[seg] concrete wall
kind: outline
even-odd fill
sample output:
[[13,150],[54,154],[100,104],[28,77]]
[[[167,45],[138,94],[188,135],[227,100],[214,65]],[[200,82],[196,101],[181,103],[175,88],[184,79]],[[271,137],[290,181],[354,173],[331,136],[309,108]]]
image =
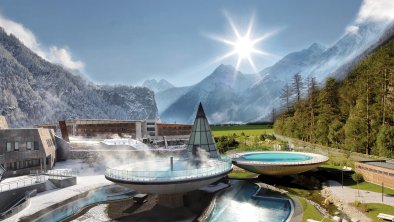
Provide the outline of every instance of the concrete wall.
[[362,174],[364,178],[366,181],[380,185],[381,185],[383,182],[385,187],[389,187],[393,189],[394,189],[394,170],[386,169],[388,168],[379,167],[359,162],[355,162],[355,171]]
[[76,185],[77,181],[77,178],[75,177],[60,177],[58,178],[50,178],[49,181],[53,183],[57,188],[63,188],[71,186]]
[[59,160],[67,160],[69,156],[70,150],[70,146],[69,142],[68,142],[57,136],[55,136],[56,146],[56,159]]

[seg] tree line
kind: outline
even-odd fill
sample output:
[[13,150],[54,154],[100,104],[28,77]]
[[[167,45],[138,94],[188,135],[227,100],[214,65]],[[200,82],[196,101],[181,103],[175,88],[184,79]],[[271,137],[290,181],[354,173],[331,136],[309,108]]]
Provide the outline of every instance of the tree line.
[[281,97],[283,106],[282,111],[275,120],[274,129],[276,133],[310,142],[352,151],[382,156],[394,157],[394,39],[380,47],[357,64],[347,75],[343,80],[337,80],[329,77],[320,88],[314,76],[303,79],[299,73],[294,75],[291,82],[285,85],[282,90]]

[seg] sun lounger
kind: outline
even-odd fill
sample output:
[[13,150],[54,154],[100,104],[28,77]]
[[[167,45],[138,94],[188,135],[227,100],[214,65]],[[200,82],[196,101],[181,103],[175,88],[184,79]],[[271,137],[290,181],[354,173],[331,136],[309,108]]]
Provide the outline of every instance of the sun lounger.
[[377,217],[380,219],[378,220],[382,219],[384,220],[388,220],[394,222],[394,215],[387,214],[381,213],[379,213]]

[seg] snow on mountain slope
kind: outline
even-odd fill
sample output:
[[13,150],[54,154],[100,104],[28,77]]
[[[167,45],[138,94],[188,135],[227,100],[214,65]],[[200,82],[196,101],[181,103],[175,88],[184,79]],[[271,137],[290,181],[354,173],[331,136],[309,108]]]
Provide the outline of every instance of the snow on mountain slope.
[[2,28],[0,31],[0,114],[5,115],[11,126],[29,126],[40,123],[57,121],[61,119],[86,118],[129,119],[153,119],[158,118],[158,113],[154,98],[154,93],[146,88],[122,86],[99,86],[84,79],[80,76],[72,74],[60,66],[52,64],[43,59],[22,44],[17,38],[12,35],[8,35]]

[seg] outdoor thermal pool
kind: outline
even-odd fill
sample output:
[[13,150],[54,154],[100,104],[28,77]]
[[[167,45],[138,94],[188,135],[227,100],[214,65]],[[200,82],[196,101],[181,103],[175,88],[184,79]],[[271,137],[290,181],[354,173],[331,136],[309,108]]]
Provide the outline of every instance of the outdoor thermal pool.
[[293,206],[292,200],[287,198],[280,198],[267,196],[264,194],[260,196],[255,195],[258,191],[260,187],[252,182],[232,180],[232,189],[219,196],[216,201],[214,209],[208,219],[212,222],[225,222],[258,221],[267,222],[265,221],[276,222],[281,222],[288,221],[292,212]]

